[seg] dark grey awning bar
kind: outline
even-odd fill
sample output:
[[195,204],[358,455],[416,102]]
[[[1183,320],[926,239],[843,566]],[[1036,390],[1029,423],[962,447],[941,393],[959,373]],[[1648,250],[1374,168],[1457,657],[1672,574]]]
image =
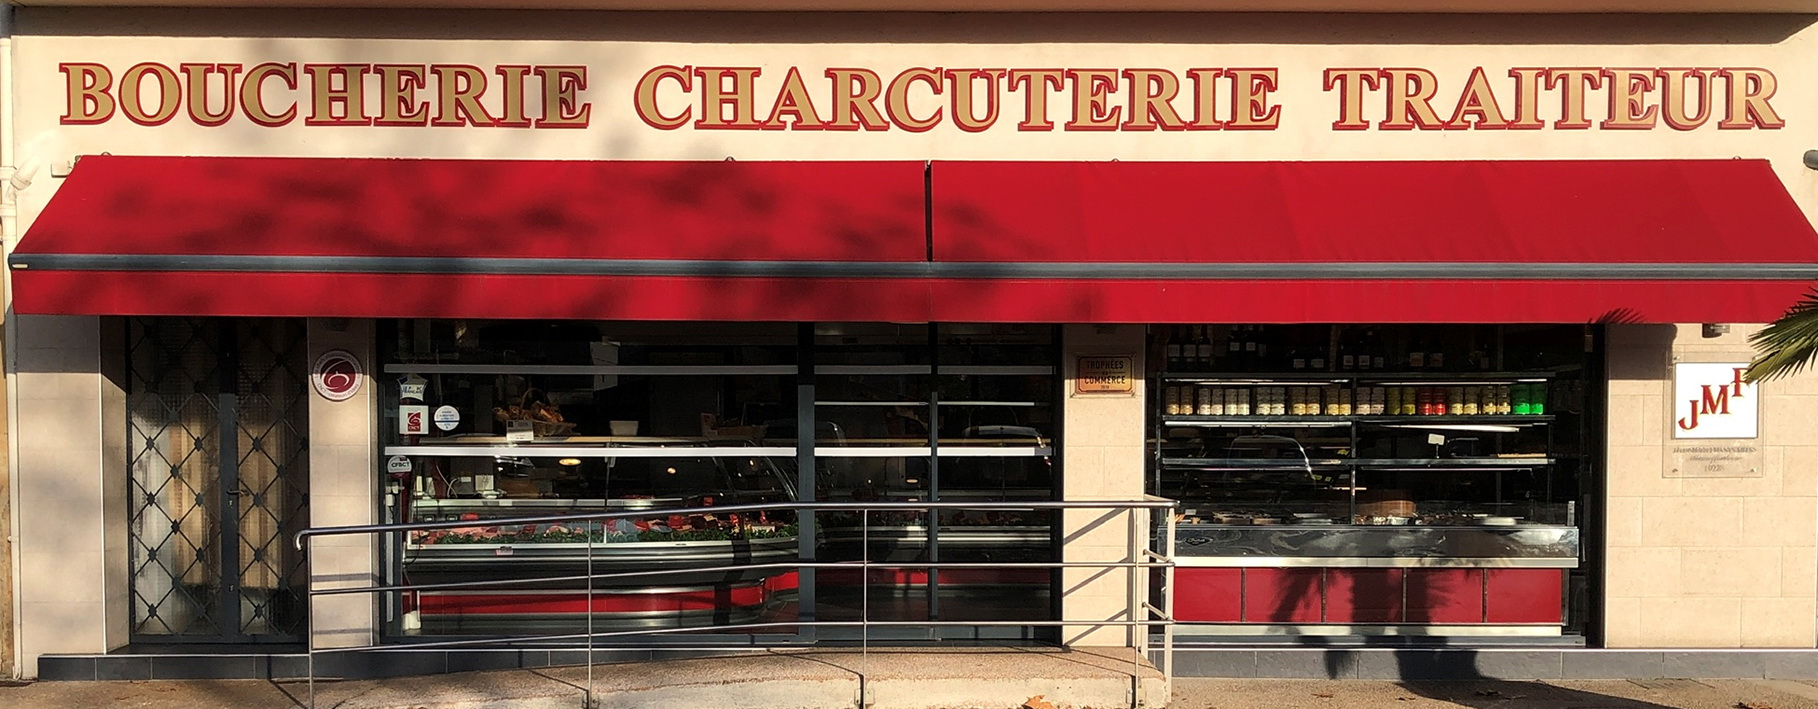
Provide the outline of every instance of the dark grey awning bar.
[[12,269],[73,271],[381,274],[661,276],[727,277],[930,279],[1235,280],[1348,279],[1671,280],[1818,280],[1818,263],[1604,263],[1362,262],[1322,263],[1030,263],[658,260],[329,256],[67,254],[14,254],[9,262]]

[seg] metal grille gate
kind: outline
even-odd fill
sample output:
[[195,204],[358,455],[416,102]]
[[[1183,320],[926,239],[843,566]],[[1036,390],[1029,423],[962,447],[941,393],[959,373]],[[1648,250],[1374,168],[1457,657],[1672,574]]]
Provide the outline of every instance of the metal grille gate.
[[304,629],[305,561],[285,540],[308,525],[307,371],[304,322],[296,320],[133,318],[126,320],[129,539],[133,634],[139,642],[295,642]]

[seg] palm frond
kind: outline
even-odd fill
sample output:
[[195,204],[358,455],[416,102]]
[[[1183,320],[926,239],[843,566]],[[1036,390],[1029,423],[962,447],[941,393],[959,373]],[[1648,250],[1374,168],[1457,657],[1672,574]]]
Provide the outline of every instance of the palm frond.
[[1757,353],[1744,375],[1748,381],[1763,381],[1797,374],[1805,370],[1818,356],[1818,289],[1807,294],[1778,319],[1750,337],[1750,343]]

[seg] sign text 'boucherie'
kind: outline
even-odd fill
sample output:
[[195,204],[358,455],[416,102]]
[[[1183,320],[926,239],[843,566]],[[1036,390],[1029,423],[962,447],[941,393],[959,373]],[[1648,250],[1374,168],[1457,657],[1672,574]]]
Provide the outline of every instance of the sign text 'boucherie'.
[[[1277,102],[1286,82],[1309,79],[1333,99],[1326,110],[1334,130],[1654,129],[1694,130],[1713,123],[1721,129],[1782,128],[1786,123],[1771,104],[1778,85],[1773,72],[1760,68],[1676,68],[1520,67],[1494,72],[1478,66],[1462,78],[1443,79],[1431,69],[1382,67],[1326,68],[1319,77],[1285,77],[1279,68],[984,68],[918,67],[887,73],[861,68],[661,65],[642,71],[628,96],[619,97],[642,122],[661,130],[760,130],[929,131],[945,124],[962,131],[1181,131],[1277,129],[1286,113],[1305,109]],[[118,72],[102,63],[61,63],[67,89],[62,124],[103,124],[119,116],[143,126],[162,125],[182,117],[198,125],[219,126],[239,119],[261,126],[449,126],[527,128],[585,128],[593,116],[586,65],[497,65],[489,69],[463,64],[308,63],[139,63]]]

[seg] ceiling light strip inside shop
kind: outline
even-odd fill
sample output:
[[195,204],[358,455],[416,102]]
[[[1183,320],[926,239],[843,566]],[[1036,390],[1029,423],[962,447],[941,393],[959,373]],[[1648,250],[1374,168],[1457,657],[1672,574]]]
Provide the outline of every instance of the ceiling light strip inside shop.
[[1250,321],[1263,322],[1752,322],[1773,319],[1818,277],[1818,237],[1765,160],[1355,162],[623,162],[91,156],[83,159],[27,233],[11,259],[17,312],[53,314],[558,318],[661,320],[1084,322]]

